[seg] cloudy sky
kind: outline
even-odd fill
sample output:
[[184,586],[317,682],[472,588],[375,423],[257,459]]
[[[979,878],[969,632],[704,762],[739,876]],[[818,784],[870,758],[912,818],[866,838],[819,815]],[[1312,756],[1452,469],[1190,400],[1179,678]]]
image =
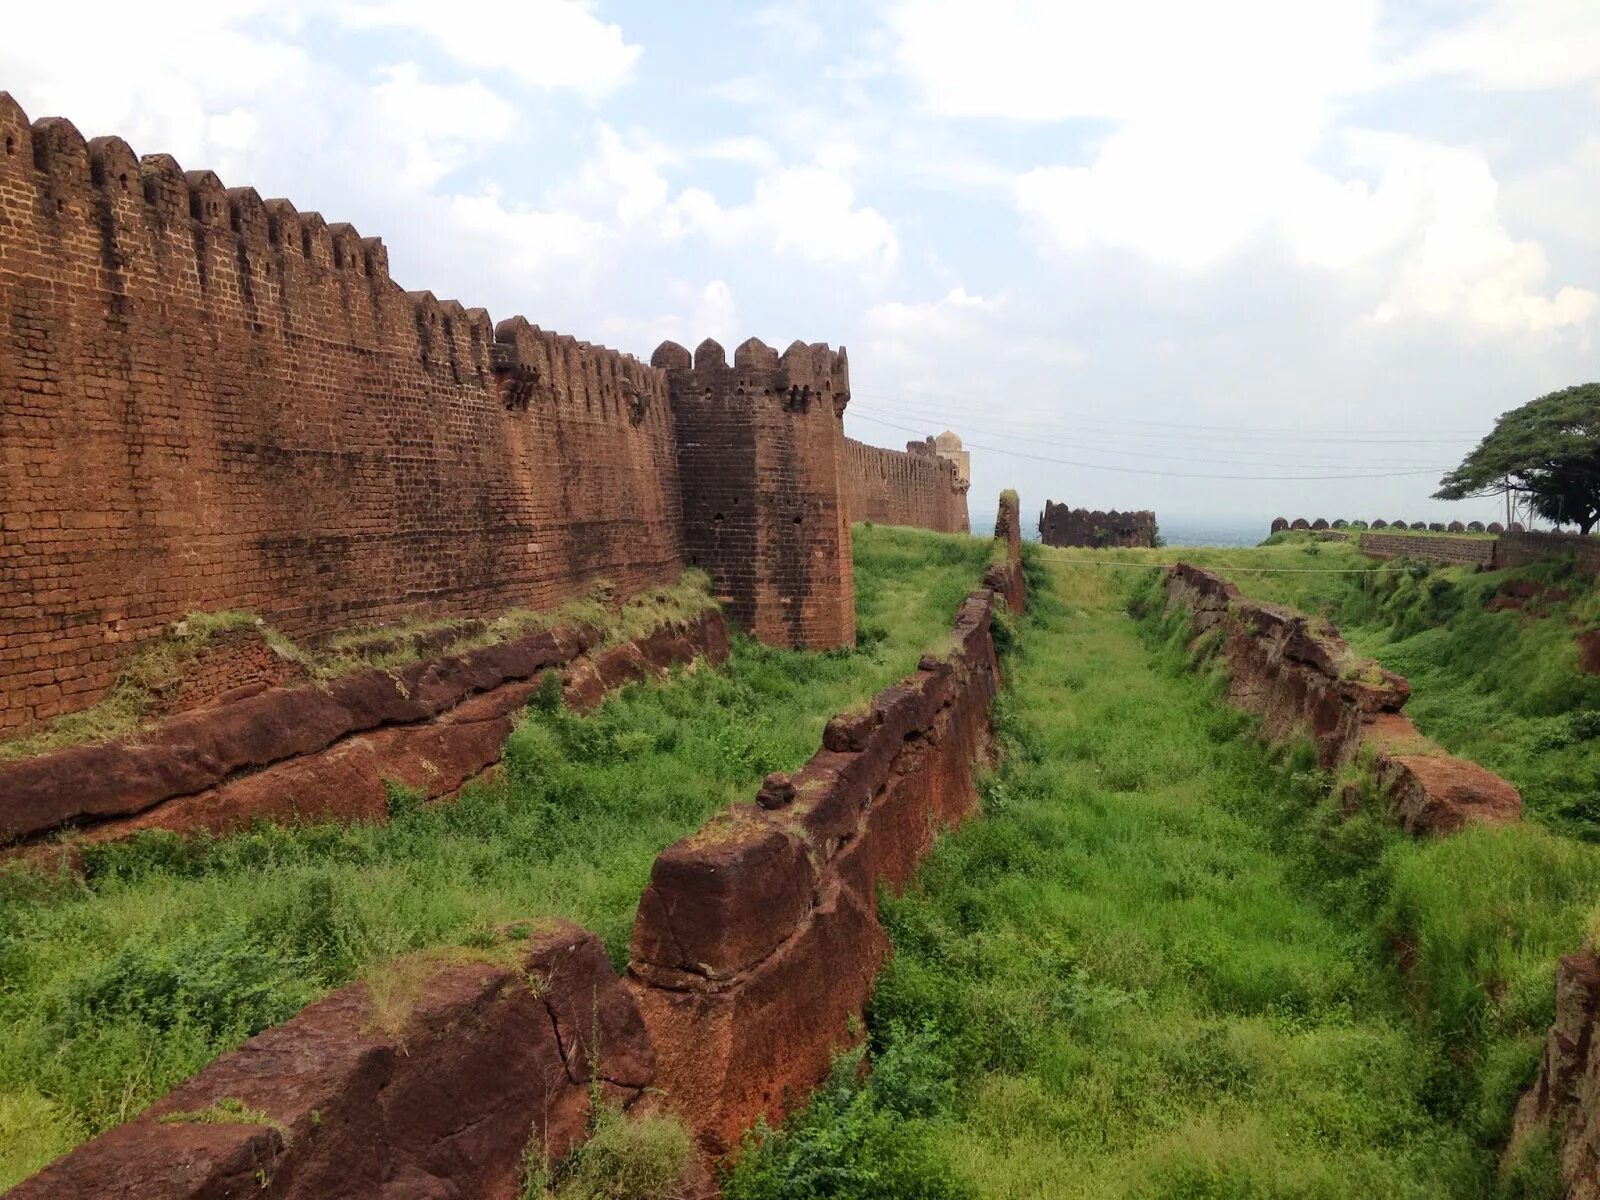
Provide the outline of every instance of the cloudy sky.
[[654,0],[381,0],[334,6],[294,0],[209,0],[152,6],[86,1],[7,13],[0,81],[32,116],[67,115],[86,136],[119,132],[141,153],[160,151],[386,239],[397,281],[647,356],[661,338],[844,342],[852,360],[851,434],[885,445],[950,426],[974,446],[974,518],[986,517],[1001,486],[1019,486],[1029,511],[1048,497],[1096,507],[1155,507],[1166,523],[1211,516],[1492,517],[1494,502],[1444,505],[1425,497],[1497,414],[1541,393],[1600,375],[1600,5],[1591,0],[1208,0],[882,0],[789,0],[768,5]]

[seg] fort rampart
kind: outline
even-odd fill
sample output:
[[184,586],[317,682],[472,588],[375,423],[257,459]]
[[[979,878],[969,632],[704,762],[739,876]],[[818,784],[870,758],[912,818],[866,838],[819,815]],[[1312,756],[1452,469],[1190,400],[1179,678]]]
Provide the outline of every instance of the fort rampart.
[[[16,735],[100,700],[136,651],[190,613],[245,610],[301,643],[404,619],[550,608],[605,581],[624,594],[674,579],[686,564],[706,567],[730,617],[769,641],[830,647],[853,641],[847,457],[840,416],[850,393],[845,352],[797,342],[781,355],[752,339],[727,364],[720,346],[660,347],[651,366],[624,354],[395,284],[381,240],[155,154],[139,157],[118,137],[86,139],[65,119],[33,120],[0,92],[0,575],[0,737]],[[902,516],[938,529],[953,523],[906,493]]]
[[851,520],[882,524],[916,526],[944,532],[968,532],[970,528],[967,501],[968,482],[961,478],[956,461],[939,455],[931,443],[909,443],[905,452],[865,444],[852,439],[845,439],[846,485]]
[[486,612],[553,605],[604,577],[625,591],[675,578],[683,563],[677,465],[664,377],[629,356],[543,331],[516,316],[493,326],[486,312],[394,284],[383,244],[350,228],[153,154],[140,159],[116,137],[86,142],[66,120],[28,121],[10,97],[0,96],[0,495],[6,587],[0,595],[0,729],[25,726],[88,703],[111,683],[131,648],[192,610],[249,609],[295,638],[420,612]]

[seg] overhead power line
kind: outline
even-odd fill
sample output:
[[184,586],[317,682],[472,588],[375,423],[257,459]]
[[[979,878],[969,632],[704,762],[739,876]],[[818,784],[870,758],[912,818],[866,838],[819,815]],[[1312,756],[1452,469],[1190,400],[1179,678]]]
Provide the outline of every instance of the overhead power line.
[[[1317,437],[1322,440],[1387,443],[1405,441],[1456,444],[1465,440],[1475,440],[1483,437],[1484,429],[1428,429],[1426,433],[1456,436],[1404,438],[1386,436],[1357,438],[1335,431],[1322,432],[1301,427],[1241,426],[1211,423],[1195,424],[1127,417],[1116,417],[1118,426],[1138,425],[1187,430],[1249,435],[1286,434]],[[947,399],[963,405],[981,405],[991,402],[980,398],[942,393],[922,393],[929,399]],[[896,401],[915,400],[919,397],[906,397],[853,389],[852,394],[856,396]],[[1076,420],[1105,420],[1100,414],[1063,409],[1063,413],[1070,415]]]
[[[1250,481],[1331,481],[1427,475],[1436,475],[1441,472],[1434,468],[1409,470],[1336,474],[1286,475],[1241,475],[1181,472],[1109,465],[1058,458],[974,442],[964,441],[964,449],[977,449],[1014,457],[1084,469],[1162,477]],[[921,435],[925,430],[859,413],[860,419],[905,432]]]
[[[1281,459],[1287,453],[1299,454],[1301,446],[1318,453],[1347,454],[1359,460],[1348,465],[1371,466],[1375,465],[1418,466],[1414,453],[1404,461],[1371,457],[1374,440],[1330,443],[1315,432],[1303,432],[1298,438],[1275,434],[1270,441],[1249,442],[1233,434],[1204,434],[1175,430],[1133,430],[1117,427],[1095,428],[1076,421],[1067,423],[1051,420],[1020,422],[1002,415],[984,414],[979,434],[1032,440],[1048,435],[1052,441],[1094,451],[1131,453],[1121,448],[1133,443],[1142,448],[1153,444],[1165,449],[1203,447],[1228,453]],[[974,428],[973,414],[911,407],[901,403],[873,399],[854,403],[850,412],[873,413],[957,429]],[[1410,443],[1401,442],[1395,447],[1403,452]],[[1462,441],[1441,444],[1463,446]],[[1426,438],[1415,444],[1431,445]]]
[[[1108,446],[1101,446],[1051,435],[1048,439],[1051,444],[1060,448],[1127,457],[1181,462],[1194,465],[1229,466],[1271,466],[1285,457],[1281,451],[1261,451],[1272,455],[1272,459],[1204,458],[1191,453],[1179,454],[1166,454],[1144,449],[1132,450]],[[1376,460],[1364,458],[1356,461],[1295,461],[1293,466],[1309,468],[1348,468],[1391,466],[1431,473],[1442,474],[1450,468],[1420,464],[1414,461]],[[1029,433],[1015,432],[990,427],[979,431],[986,436],[1032,440],[1041,440],[1037,431]],[[889,415],[910,419],[929,419],[919,414],[907,414],[891,410]],[[872,410],[864,412],[857,409],[854,415],[870,420]]]

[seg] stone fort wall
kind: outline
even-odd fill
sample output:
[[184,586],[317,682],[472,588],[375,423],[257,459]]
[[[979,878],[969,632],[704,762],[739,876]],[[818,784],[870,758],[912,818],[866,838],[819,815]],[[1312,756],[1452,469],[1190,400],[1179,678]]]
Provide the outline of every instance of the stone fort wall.
[[1058,547],[1104,547],[1149,548],[1154,546],[1157,530],[1155,513],[1147,510],[1122,512],[1075,509],[1047,500],[1039,520],[1039,530],[1043,544]]
[[665,373],[678,429],[678,459],[682,482],[683,545],[687,564],[708,570],[729,617],[769,644],[827,647],[854,644],[855,622],[849,515],[843,491],[843,411],[849,397],[848,361],[844,350],[794,342],[782,355],[753,337],[737,348],[731,367],[722,346],[709,338],[693,354],[671,341],[656,349],[651,362]]
[[764,638],[834,645],[854,640],[848,525],[841,487],[847,361],[822,346],[742,352],[751,362],[699,372],[671,355],[657,367],[620,353],[396,285],[381,240],[155,154],[141,158],[115,136],[86,141],[65,119],[30,120],[0,92],[0,576],[0,737],[92,704],[107,691],[137,646],[190,612],[245,608],[296,639],[408,617],[550,607],[605,578],[625,593],[673,577],[691,562],[707,567],[738,618]]
[[845,464],[850,520],[881,524],[917,526],[944,532],[970,532],[967,503],[967,481],[960,477],[957,462],[937,454],[932,438],[925,442],[909,442],[905,452],[872,446],[847,438],[845,442]]

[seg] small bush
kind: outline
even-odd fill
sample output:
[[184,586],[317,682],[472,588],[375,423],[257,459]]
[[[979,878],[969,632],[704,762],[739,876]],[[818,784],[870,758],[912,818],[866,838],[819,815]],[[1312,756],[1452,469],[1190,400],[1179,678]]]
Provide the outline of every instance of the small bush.
[[969,1200],[977,1193],[959,1177],[924,1119],[944,1109],[953,1095],[953,1083],[916,1061],[914,1046],[929,1047],[925,1034],[909,1039],[905,1053],[889,1055],[879,1067],[888,1074],[880,1085],[875,1076],[860,1082],[860,1052],[840,1056],[830,1077],[805,1108],[776,1131],[761,1126],[751,1133],[724,1184],[726,1200],[810,1200],[833,1197],[852,1200]]
[[522,1194],[525,1200],[541,1200],[549,1191],[558,1200],[673,1200],[681,1194],[683,1179],[693,1151],[692,1139],[682,1123],[669,1115],[653,1114],[631,1117],[596,1099],[588,1139],[574,1149],[553,1173],[544,1168],[542,1157],[531,1153]]

